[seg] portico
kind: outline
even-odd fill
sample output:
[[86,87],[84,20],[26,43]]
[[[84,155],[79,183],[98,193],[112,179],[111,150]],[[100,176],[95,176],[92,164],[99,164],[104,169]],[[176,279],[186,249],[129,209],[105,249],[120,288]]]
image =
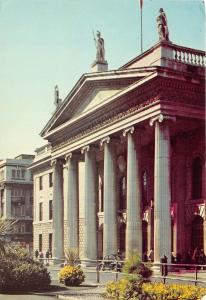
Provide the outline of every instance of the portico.
[[[165,254],[170,261],[172,251],[178,252],[177,233],[184,235],[184,226],[180,225],[181,216],[174,212],[173,207],[182,206],[185,210],[185,202],[191,198],[183,194],[181,189],[190,184],[185,182],[184,186],[178,187],[180,181],[174,182],[175,173],[179,179],[187,166],[183,163],[181,171],[174,164],[174,152],[182,161],[187,157],[196,157],[195,148],[203,154],[203,144],[199,142],[191,148],[195,155],[190,155],[184,141],[186,135],[187,143],[190,143],[190,133],[203,132],[204,109],[204,85],[201,80],[204,76],[204,67],[198,60],[191,62],[197,70],[195,79],[183,78],[182,72],[192,75],[187,65],[176,53],[183,51],[188,53],[191,49],[174,45],[169,42],[160,42],[153,47],[116,71],[90,73],[82,76],[72,92],[66,98],[40,134],[49,142],[50,150],[42,154],[37,155],[32,167],[35,177],[44,176],[53,171],[53,186],[47,195],[53,200],[53,219],[42,223],[38,219],[38,208],[34,224],[36,235],[35,244],[38,248],[38,235],[47,232],[52,234],[52,249],[54,257],[62,257],[65,248],[78,248],[82,260],[94,260],[99,256],[116,253],[119,248],[126,257],[130,251],[136,251],[143,257],[143,252],[154,249],[154,262],[159,262],[161,256]],[[44,196],[41,192],[36,194],[35,203],[36,207]],[[195,205],[204,202],[206,192],[202,190],[201,199],[196,199]],[[203,58],[203,52],[194,49],[191,53]],[[120,229],[123,224],[126,229],[124,234]],[[100,237],[104,249],[100,249]],[[176,193],[177,186],[180,192],[178,197]],[[188,243],[189,237],[183,247]],[[191,104],[194,98],[195,103]]]

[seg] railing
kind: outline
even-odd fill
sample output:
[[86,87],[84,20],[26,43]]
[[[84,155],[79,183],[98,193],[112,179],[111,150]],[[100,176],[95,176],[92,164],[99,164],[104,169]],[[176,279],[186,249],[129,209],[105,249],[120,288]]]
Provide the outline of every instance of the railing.
[[205,53],[204,51],[196,50],[184,47],[179,47],[175,45],[173,47],[173,59],[180,62],[184,63],[198,66],[202,66],[202,67],[206,66],[206,58]]
[[[153,271],[153,275],[151,276],[151,280],[161,280],[164,284],[170,282],[184,282],[193,283],[196,285],[201,284],[206,285],[206,265],[186,264],[180,264],[158,263],[149,263],[149,264]],[[124,266],[125,261],[113,260],[76,260],[75,265],[81,265],[84,269],[86,273],[91,273],[95,274],[95,280],[97,283],[102,282],[103,278],[103,274],[108,273],[106,274],[111,274],[111,278],[108,277],[107,280],[114,280],[116,281],[121,278],[126,274],[122,272],[119,267],[120,262]],[[40,258],[37,260],[41,261],[48,266],[57,266],[57,268],[67,265],[67,261],[65,259],[45,258]],[[102,262],[106,263],[109,262],[113,263],[113,269],[107,268],[103,271],[100,267]]]

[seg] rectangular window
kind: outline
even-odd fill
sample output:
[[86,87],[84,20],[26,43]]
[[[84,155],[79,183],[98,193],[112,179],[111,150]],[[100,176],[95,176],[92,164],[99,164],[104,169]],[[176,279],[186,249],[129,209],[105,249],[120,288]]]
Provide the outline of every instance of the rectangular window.
[[1,202],[1,217],[5,216],[4,215],[4,203]]
[[20,171],[22,170],[18,169],[16,171],[17,177],[19,180],[20,176]]
[[39,234],[39,252],[42,252],[42,234]]
[[49,219],[50,221],[53,217],[53,201],[51,200],[49,200]]
[[53,185],[53,173],[49,173],[49,187],[52,187]]
[[14,169],[12,169],[12,178],[15,178],[16,176],[16,170]]
[[25,170],[23,168],[21,171],[21,178],[24,179],[25,179]]
[[39,203],[39,221],[42,221],[43,219],[43,203],[41,203],[43,202]]
[[41,175],[39,178],[39,190],[42,190],[43,188],[43,179]]
[[21,233],[25,233],[25,224],[21,224]]
[[49,233],[49,251],[52,252],[52,233]]

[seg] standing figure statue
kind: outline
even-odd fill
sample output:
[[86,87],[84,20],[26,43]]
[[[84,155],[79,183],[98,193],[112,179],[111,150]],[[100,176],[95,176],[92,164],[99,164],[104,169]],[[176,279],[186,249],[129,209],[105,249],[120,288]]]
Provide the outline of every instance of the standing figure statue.
[[157,18],[157,26],[158,30],[159,38],[160,41],[164,40],[169,41],[169,33],[167,23],[167,18],[165,13],[163,9],[164,8],[160,8],[158,17]]
[[62,100],[59,98],[59,90],[58,85],[55,85],[54,90],[54,103],[56,107],[57,109],[61,103]]
[[100,30],[99,32],[98,30],[96,34],[97,38],[96,39],[94,34],[94,39],[97,52],[96,53],[96,61],[99,62],[105,62],[105,53],[104,44],[104,40],[101,36]]

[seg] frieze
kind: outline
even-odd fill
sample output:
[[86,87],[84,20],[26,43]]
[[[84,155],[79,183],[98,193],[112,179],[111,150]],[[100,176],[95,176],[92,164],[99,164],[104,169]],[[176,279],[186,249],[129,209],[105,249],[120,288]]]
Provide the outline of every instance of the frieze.
[[154,103],[159,101],[159,97],[157,96],[153,98],[128,109],[129,110],[116,114],[115,116],[108,118],[105,117],[101,123],[99,122],[90,123],[91,125],[88,129],[80,131],[82,132],[58,144],[53,146],[52,151],[55,151],[60,148],[67,145],[76,140],[78,140],[83,137],[93,132],[93,133],[97,131],[101,128],[102,129],[107,126],[117,121],[125,118],[136,113],[138,111]]

